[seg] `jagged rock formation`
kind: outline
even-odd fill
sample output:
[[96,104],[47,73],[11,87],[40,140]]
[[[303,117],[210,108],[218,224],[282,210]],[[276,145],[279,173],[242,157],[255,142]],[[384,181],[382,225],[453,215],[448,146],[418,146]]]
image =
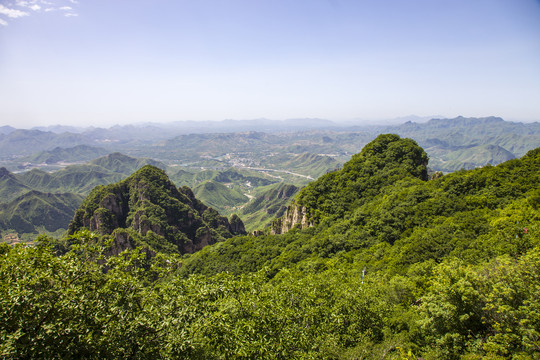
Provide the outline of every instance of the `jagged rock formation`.
[[314,225],[313,220],[309,220],[308,212],[306,206],[300,206],[297,204],[293,204],[288,206],[283,217],[279,218],[275,220],[272,226],[271,233],[274,234],[282,234],[287,232],[294,227],[305,229]]
[[76,213],[69,227],[70,234],[85,227],[102,235],[112,234],[115,242],[113,246],[114,252],[133,247],[135,243],[141,243],[154,248],[154,250],[173,249],[181,253],[192,253],[201,249],[205,246],[238,234],[245,234],[244,225],[238,216],[233,215],[230,221],[195,198],[194,194],[189,187],[176,188],[168,178],[164,171],[148,164],[120,183],[97,187],[90,193]]

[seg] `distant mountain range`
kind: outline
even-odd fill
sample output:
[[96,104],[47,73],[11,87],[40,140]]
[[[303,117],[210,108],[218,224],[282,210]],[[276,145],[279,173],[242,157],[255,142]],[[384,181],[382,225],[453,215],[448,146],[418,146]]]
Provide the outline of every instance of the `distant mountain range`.
[[[135,126],[118,126],[108,129],[91,128],[83,129],[60,127],[26,130],[5,126],[0,128],[0,202],[4,208],[0,222],[0,230],[30,231],[35,233],[39,227],[49,229],[66,227],[64,214],[55,225],[29,225],[22,221],[14,221],[19,216],[32,218],[34,212],[51,213],[50,207],[57,203],[61,212],[71,211],[94,187],[121,181],[147,164],[165,170],[175,186],[189,186],[200,200],[227,216],[238,212],[245,220],[247,230],[259,229],[271,223],[274,216],[283,214],[292,197],[299,189],[318,177],[339,168],[381,132],[393,133],[416,140],[429,156],[428,167],[433,171],[451,172],[462,169],[472,169],[489,164],[494,165],[522,156],[529,150],[540,147],[540,123],[513,123],[496,117],[476,118],[458,117],[454,119],[435,119],[419,122],[408,121],[400,125],[340,128],[327,120],[309,119],[274,122],[268,120],[178,123],[166,125],[150,124]],[[217,132],[226,129],[267,129],[273,123],[273,130],[264,131]],[[177,134],[194,125],[200,125],[198,133]],[[32,205],[26,214],[18,204],[28,204],[31,198]],[[39,200],[49,194],[48,200]]]
[[[180,122],[168,124],[151,124],[116,126],[108,129],[96,128],[80,129],[60,126],[29,130],[21,130],[6,126],[0,128],[0,165],[14,170],[24,161],[28,163],[79,162],[117,151],[136,157],[146,157],[180,163],[199,163],[204,167],[224,168],[234,166],[236,159],[258,159],[250,164],[255,166],[272,164],[270,157],[275,156],[273,165],[278,168],[279,164],[293,160],[283,158],[285,154],[298,155],[304,153],[333,155],[339,165],[347,161],[351,155],[360,151],[364,145],[381,133],[394,133],[415,139],[425,149],[432,160],[430,166],[435,170],[447,172],[462,168],[471,168],[491,163],[495,165],[513,156],[519,157],[540,145],[540,123],[513,123],[496,117],[476,118],[457,117],[453,119],[432,119],[426,122],[422,119],[417,122],[408,121],[400,125],[365,126],[348,126],[321,119],[298,119],[282,121],[273,121],[265,119],[240,121],[228,120],[217,122]],[[474,157],[467,156],[470,152],[480,153]],[[312,177],[321,173],[312,173]],[[491,145],[498,147],[485,147]]]
[[45,164],[49,165],[61,163],[65,163],[86,162],[105,155],[110,152],[102,148],[85,145],[78,145],[70,148],[57,147],[51,150],[45,150],[23,158],[24,161],[35,164]]

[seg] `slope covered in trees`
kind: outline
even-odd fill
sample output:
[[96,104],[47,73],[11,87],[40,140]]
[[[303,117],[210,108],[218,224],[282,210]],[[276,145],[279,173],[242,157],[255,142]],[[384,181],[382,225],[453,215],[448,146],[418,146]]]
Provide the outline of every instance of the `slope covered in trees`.
[[402,139],[395,134],[381,135],[364,147],[360,153],[355,155],[339,170],[326,174],[304,188],[291,205],[287,215],[273,226],[277,233],[283,232],[298,224],[296,218],[302,218],[300,225],[304,227],[314,224],[327,217],[338,218],[343,217],[344,214],[366,202],[379,193],[380,189],[405,177],[415,177],[423,180],[427,180],[427,166],[428,158],[425,152],[412,139]]
[[[540,175],[540,150],[535,149],[521,159],[512,160],[498,166],[454,173],[429,181],[407,176],[381,186],[382,179],[371,183],[371,188],[364,186],[362,194],[349,197],[350,193],[344,191],[345,196],[340,198],[338,194],[328,198],[325,192],[318,193],[321,198],[332,199],[332,205],[339,209],[349,209],[342,212],[318,212],[320,221],[302,231],[294,230],[279,236],[264,236],[259,238],[239,237],[218,245],[220,251],[203,250],[186,260],[182,269],[186,274],[193,271],[209,274],[221,271],[240,272],[259,269],[268,266],[274,271],[296,265],[308,268],[324,266],[325,259],[337,256],[344,261],[360,262],[371,270],[382,270],[400,273],[406,272],[411,264],[454,256],[478,262],[503,254],[519,255],[536,244],[530,229],[537,228]],[[317,189],[318,182],[329,183],[324,176],[312,184]],[[397,163],[389,168],[398,173],[402,173]],[[341,172],[336,172],[330,179],[342,179]],[[312,192],[309,186],[302,190],[296,200],[301,199],[305,190]],[[348,198],[353,199],[358,205],[349,208]],[[249,268],[239,268],[239,264],[249,264]],[[339,186],[335,188],[338,193],[345,187]],[[379,170],[386,174],[388,170],[384,167]],[[376,171],[373,178],[380,178]],[[342,171],[351,167],[345,165]]]
[[[43,236],[36,247],[0,245],[0,355],[11,358],[78,357],[87,358],[318,359],[537,359],[540,334],[540,251],[540,148],[500,165],[458,172],[427,181],[424,152],[415,142],[387,134],[375,140],[340,170],[324,176],[300,192],[295,201],[314,214],[313,226],[302,229],[295,227],[281,235],[237,236],[213,244],[181,259],[174,251],[164,252],[151,245],[151,237],[140,234],[141,246],[111,257],[116,232],[103,231],[104,236],[78,231],[68,241],[69,247],[60,252],[57,242]],[[181,209],[186,192],[174,190],[162,171],[148,166],[123,182],[93,190],[75,221],[97,221],[114,199],[126,199],[132,214],[142,210],[149,218],[161,212],[147,212],[166,203]],[[163,217],[156,216],[152,223],[170,227]]]

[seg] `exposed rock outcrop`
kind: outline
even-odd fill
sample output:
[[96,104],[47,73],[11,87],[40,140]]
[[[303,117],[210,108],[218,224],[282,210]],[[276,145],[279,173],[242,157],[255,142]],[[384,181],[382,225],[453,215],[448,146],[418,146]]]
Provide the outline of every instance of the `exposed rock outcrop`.
[[[112,185],[95,187],[77,211],[69,227],[70,234],[85,227],[102,235],[115,233],[113,252],[134,247],[138,240],[129,235],[129,231],[137,235],[139,241],[145,241],[145,237],[150,236],[152,245],[170,248],[170,244],[174,244],[179,253],[191,253],[205,246],[238,234],[245,234],[244,224],[238,216],[233,215],[230,221],[195,198],[191,189],[186,187],[176,188],[161,169],[149,165],[142,168],[123,181]],[[129,229],[120,236],[116,229]]]
[[287,207],[284,215],[273,222],[271,232],[273,234],[283,234],[296,227],[300,229],[305,229],[314,226],[314,222],[309,219],[309,215],[306,207],[294,203]]

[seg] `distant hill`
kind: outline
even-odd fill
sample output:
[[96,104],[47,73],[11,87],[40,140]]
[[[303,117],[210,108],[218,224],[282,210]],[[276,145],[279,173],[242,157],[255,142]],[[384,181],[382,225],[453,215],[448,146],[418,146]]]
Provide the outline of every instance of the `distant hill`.
[[181,168],[169,168],[169,176],[172,181],[179,186],[184,186],[194,187],[204,181],[210,180],[214,178],[220,171],[214,170],[191,171],[187,171]]
[[1,204],[0,209],[0,230],[4,231],[9,229],[19,233],[37,233],[40,227],[48,231],[53,232],[59,229],[66,229],[74,215],[75,211],[82,201],[82,197],[78,195],[68,193],[60,194],[43,193],[38,191],[29,191],[22,195],[7,203]]
[[231,168],[224,170],[217,170],[187,171],[182,169],[168,168],[170,179],[179,186],[188,185],[186,186],[195,187],[205,181],[212,180],[212,181],[228,185],[233,184],[244,191],[248,191],[254,188],[265,186],[279,182],[281,180],[268,176],[263,173],[243,168]]
[[26,192],[30,191],[31,189],[18,179],[15,175],[10,172],[5,168],[0,168],[0,202],[5,202],[10,201]]
[[36,164],[44,163],[47,164],[55,164],[61,162],[71,163],[76,162],[86,162],[107,154],[110,152],[105,149],[86,145],[78,145],[74,147],[68,148],[57,147],[51,150],[43,151],[37,153],[27,157],[23,160]]
[[234,183],[243,185],[248,188],[253,187],[265,186],[277,182],[275,179],[269,179],[260,175],[259,173],[256,174],[248,170],[242,169],[229,168],[228,170],[218,172],[212,179],[217,182],[224,183]]
[[[516,158],[514,154],[503,148],[497,145],[479,145],[455,150],[451,152],[440,151],[440,155],[430,159],[430,167],[434,169],[443,169],[447,171],[455,171],[463,169],[468,170],[473,169],[479,166],[478,164],[499,164],[512,159]],[[431,148],[432,154],[438,154],[436,148]]]
[[128,173],[130,174],[140,168],[146,165],[151,165],[165,170],[166,166],[160,162],[152,159],[146,158],[135,158],[116,152],[105,156],[101,157],[90,162],[91,165],[96,165],[105,169],[118,173]]
[[332,170],[334,170],[342,166],[341,162],[332,157],[310,153],[304,153],[300,154],[280,154],[270,158],[270,157],[265,158],[265,161],[268,161],[268,165],[277,168],[299,173],[314,178],[316,178]]
[[16,129],[10,126],[1,126],[0,129],[0,134],[6,135],[11,133],[12,132],[16,130]]
[[210,180],[206,180],[192,189],[196,197],[204,203],[217,209],[218,211],[223,212],[243,204],[249,200],[242,192],[235,188],[228,187],[218,182]]
[[52,173],[48,173],[37,169],[15,175],[17,179],[26,186],[33,189],[46,192],[64,192],[68,191],[83,195],[88,194],[95,186],[108,184],[119,181],[128,176],[143,166],[150,164],[162,168],[167,167],[163,164],[151,159],[139,159],[127,156],[120,153],[113,153],[88,162],[90,163],[75,165],[71,165]]
[[18,180],[19,181],[29,188],[34,189],[39,189],[52,191],[57,190],[68,187],[63,184],[62,180],[58,177],[56,173],[49,173],[42,170],[37,169],[33,169],[26,172],[20,173],[15,175]]

